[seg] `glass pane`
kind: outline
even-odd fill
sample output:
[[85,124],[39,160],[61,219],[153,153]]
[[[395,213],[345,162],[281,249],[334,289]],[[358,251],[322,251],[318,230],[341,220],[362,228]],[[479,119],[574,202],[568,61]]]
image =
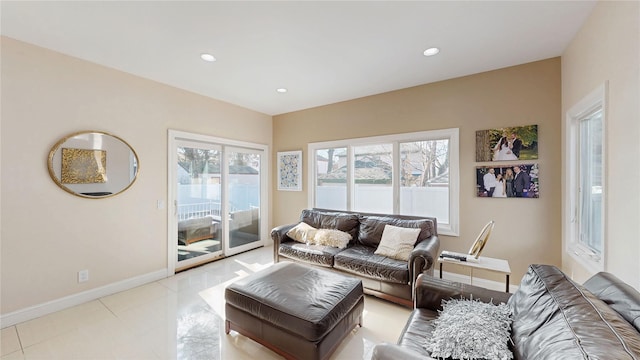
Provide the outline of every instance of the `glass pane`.
[[602,179],[603,174],[602,149],[602,111],[600,110],[584,119],[580,123],[579,175],[580,189],[580,195],[579,199],[580,203],[580,242],[591,249],[598,254],[602,253],[603,236],[602,219],[602,210],[603,206],[602,201],[603,186]]
[[222,250],[221,238],[220,217],[221,194],[220,151],[216,150],[184,147],[178,147],[177,177],[178,181],[177,193],[178,207],[178,261],[185,260]]
[[346,185],[347,167],[347,149],[343,147],[341,148],[335,148],[321,149],[316,151],[316,171],[315,206],[321,208],[340,210],[347,210],[347,189]]
[[400,192],[400,213],[406,215],[427,216],[436,217],[439,224],[449,224],[449,139],[437,140],[408,142],[400,144],[401,177]]
[[229,232],[229,247],[232,248],[255,242],[260,240],[260,169],[261,158],[260,154],[240,152],[229,152],[229,209],[230,213]]
[[392,179],[393,169],[392,144],[380,144],[378,145],[371,145],[354,147],[354,155],[355,159],[354,166],[354,211],[381,213],[393,213],[393,196]]

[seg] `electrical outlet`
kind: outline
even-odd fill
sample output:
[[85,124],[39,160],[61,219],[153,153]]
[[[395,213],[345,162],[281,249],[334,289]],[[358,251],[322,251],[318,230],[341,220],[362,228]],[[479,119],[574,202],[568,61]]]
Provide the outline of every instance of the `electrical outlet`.
[[80,283],[85,282],[89,280],[89,270],[87,270],[85,269],[78,272],[78,283]]

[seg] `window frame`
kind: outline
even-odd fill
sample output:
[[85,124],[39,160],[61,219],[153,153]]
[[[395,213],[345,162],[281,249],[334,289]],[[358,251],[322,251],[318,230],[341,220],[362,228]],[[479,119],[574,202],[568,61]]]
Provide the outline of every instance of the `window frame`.
[[[566,165],[564,169],[565,179],[564,198],[564,229],[565,251],[572,258],[592,273],[606,270],[606,256],[607,242],[606,238],[607,228],[607,185],[606,176],[607,172],[606,149],[606,129],[607,107],[608,84],[605,82],[573,106],[566,112],[565,123],[565,143]],[[580,231],[579,213],[581,204],[581,199],[579,191],[581,181],[579,164],[580,160],[579,148],[580,144],[580,124],[585,118],[599,110],[602,110],[602,140],[601,158],[602,164],[602,203],[601,222],[602,226],[601,235],[601,254],[597,254],[579,239]]]
[[392,184],[394,197],[393,202],[393,213],[399,213],[400,203],[399,195],[400,191],[399,170],[400,157],[399,144],[404,142],[440,140],[447,139],[449,143],[449,224],[438,223],[438,233],[444,235],[459,236],[459,172],[460,163],[459,158],[459,128],[434,130],[368,137],[309,143],[307,149],[308,168],[307,166],[308,200],[309,207],[315,207],[317,166],[316,150],[341,147],[347,149],[347,157],[349,165],[347,169],[347,209],[352,209],[352,194],[354,147],[366,145],[389,143],[393,144],[393,179]]

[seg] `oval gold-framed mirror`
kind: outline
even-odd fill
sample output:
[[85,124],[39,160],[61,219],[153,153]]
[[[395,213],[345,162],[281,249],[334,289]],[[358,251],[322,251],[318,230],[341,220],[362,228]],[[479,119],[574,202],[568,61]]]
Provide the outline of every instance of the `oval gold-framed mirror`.
[[114,196],[126,190],[133,185],[139,172],[139,159],[133,148],[125,141],[119,137],[102,131],[81,131],[69,135],[63,138],[52,147],[48,157],[48,170],[53,181],[62,189],[74,195],[86,198],[96,199]]

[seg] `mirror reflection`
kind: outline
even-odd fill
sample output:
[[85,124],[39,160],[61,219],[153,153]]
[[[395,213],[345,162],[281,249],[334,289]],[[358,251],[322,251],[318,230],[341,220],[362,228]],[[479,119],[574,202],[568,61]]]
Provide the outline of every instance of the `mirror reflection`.
[[56,184],[66,191],[75,195],[88,198],[102,198],[112,196],[124,191],[132,185],[136,178],[139,170],[138,158],[135,152],[128,143],[116,136],[107,133],[96,131],[86,131],[72,134],[64,138],[54,145],[49,154],[48,163],[49,173]]

